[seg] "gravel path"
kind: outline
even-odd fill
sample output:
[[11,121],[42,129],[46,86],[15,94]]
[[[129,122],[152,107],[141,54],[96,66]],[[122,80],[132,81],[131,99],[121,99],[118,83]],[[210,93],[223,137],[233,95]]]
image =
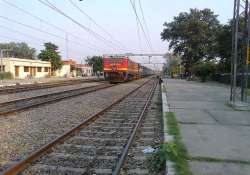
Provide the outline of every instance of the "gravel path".
[[53,134],[51,137],[47,137],[53,133],[54,135],[63,133],[65,128],[72,127],[78,124],[88,117],[98,112],[102,109],[108,106],[111,102],[115,101],[134,89],[144,82],[146,81],[146,79],[142,79],[137,81],[131,82],[125,84],[121,84],[117,86],[92,93],[75,97],[75,98],[66,99],[53,104],[46,105],[19,113],[5,117],[0,118],[0,164],[4,162],[5,163],[11,161],[19,160],[39,147],[44,144],[53,139]]
[[26,98],[35,96],[44,95],[50,93],[54,93],[62,91],[75,89],[78,88],[82,88],[92,86],[94,86],[102,83],[94,82],[90,82],[88,83],[84,83],[72,85],[66,86],[62,86],[50,88],[34,90],[22,92],[10,94],[2,95],[0,95],[0,103],[6,102],[11,100],[15,100],[21,98]]

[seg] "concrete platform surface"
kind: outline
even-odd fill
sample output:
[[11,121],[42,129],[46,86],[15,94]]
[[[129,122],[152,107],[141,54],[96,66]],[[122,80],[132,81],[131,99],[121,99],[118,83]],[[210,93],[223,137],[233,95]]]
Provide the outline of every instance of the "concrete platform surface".
[[[192,161],[190,164],[194,175],[250,175],[250,164],[227,163],[227,162],[238,161],[243,161],[250,162],[250,111],[236,111],[227,105],[230,93],[229,87],[227,86],[215,83],[207,83],[191,82],[184,80],[167,79],[167,99],[170,107],[170,111],[174,112],[180,127],[183,140],[191,157],[215,158],[213,162],[206,162]],[[221,163],[215,161],[216,159],[223,160]]]
[[249,175],[250,173],[250,165],[237,164],[231,163],[220,163],[202,162],[194,161],[190,163],[190,164],[195,175]]

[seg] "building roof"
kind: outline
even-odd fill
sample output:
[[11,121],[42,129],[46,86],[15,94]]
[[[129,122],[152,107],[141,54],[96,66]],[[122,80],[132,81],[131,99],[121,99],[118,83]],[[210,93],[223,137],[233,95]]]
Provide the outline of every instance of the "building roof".
[[75,61],[71,59],[67,60],[63,60],[63,63],[66,65],[76,65],[76,61]]
[[1,58],[4,60],[9,61],[24,62],[33,63],[48,64],[52,64],[48,61],[44,61],[35,59],[30,59],[16,58],[10,57]]
[[86,64],[76,64],[76,67],[79,68],[88,68],[86,67],[92,68],[92,65]]

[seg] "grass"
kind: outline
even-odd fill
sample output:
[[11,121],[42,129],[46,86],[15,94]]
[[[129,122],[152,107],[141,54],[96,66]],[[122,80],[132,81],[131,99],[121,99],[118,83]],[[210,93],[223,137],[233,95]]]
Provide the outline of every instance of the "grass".
[[166,142],[158,146],[156,151],[147,158],[148,163],[151,174],[154,174],[158,172],[164,171],[165,164],[166,160],[174,162],[175,164],[176,175],[193,175],[191,171],[188,163],[189,159],[188,153],[186,149],[184,144],[182,143],[182,139],[180,133],[180,132],[177,121],[175,117],[174,113],[170,112],[165,114],[166,119],[166,123],[168,130],[168,134],[173,136],[174,140],[170,142]]
[[163,172],[165,167],[166,160],[174,160],[177,155],[178,157],[177,153],[176,146],[173,142],[168,142],[170,143],[165,143],[161,144],[156,147],[156,151],[155,151],[147,157],[148,167],[151,174],[158,174],[159,172]]
[[171,160],[176,163],[175,164],[176,174],[179,175],[192,175],[188,162],[189,160],[189,156],[185,146],[182,141],[182,139],[178,125],[178,123],[174,114],[175,113],[170,112],[166,114],[168,130],[168,134],[174,136],[174,141],[173,141],[176,146],[177,155],[175,159],[176,160]]

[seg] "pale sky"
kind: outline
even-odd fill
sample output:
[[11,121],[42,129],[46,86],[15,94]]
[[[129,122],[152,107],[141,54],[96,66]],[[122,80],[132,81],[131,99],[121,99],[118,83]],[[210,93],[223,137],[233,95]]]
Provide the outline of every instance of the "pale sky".
[[[55,25],[68,32],[68,53],[69,57],[79,61],[87,56],[108,54],[113,53],[124,53],[128,52],[137,53],[149,53],[153,52],[149,48],[143,35],[142,31],[140,31],[141,43],[140,47],[137,31],[136,19],[131,5],[129,0],[85,0],[81,1],[75,0],[71,0],[75,3],[85,12],[90,16],[116,40],[123,44],[122,50],[118,49],[117,44],[110,47],[108,43],[113,39],[81,13],[67,0],[47,0],[85,27],[90,29],[108,41],[104,42],[97,39],[77,25],[72,22],[43,4],[37,0],[5,0],[25,10],[34,15],[38,16],[47,22]],[[160,33],[163,31],[163,22],[171,22],[174,16],[177,16],[180,12],[187,11],[191,8],[210,8],[219,16],[218,18],[222,23],[226,23],[232,16],[233,6],[233,0],[141,0],[141,2],[148,28],[154,53],[166,53],[168,50],[168,44],[160,39]],[[6,4],[4,0],[0,0],[0,15],[25,24],[30,25],[39,29],[58,36],[56,37],[37,31],[28,28],[0,18],[0,42],[21,41],[25,41],[32,47],[36,48],[38,52],[43,48],[42,44],[49,41],[58,44],[62,59],[66,59],[66,50],[65,33],[47,25],[36,19],[22,12],[17,9]],[[137,11],[142,21],[138,0],[136,0]],[[145,58],[137,59],[138,62],[145,62]],[[162,62],[162,60],[155,58],[154,62]],[[70,33],[79,37],[78,39],[70,35]]]

